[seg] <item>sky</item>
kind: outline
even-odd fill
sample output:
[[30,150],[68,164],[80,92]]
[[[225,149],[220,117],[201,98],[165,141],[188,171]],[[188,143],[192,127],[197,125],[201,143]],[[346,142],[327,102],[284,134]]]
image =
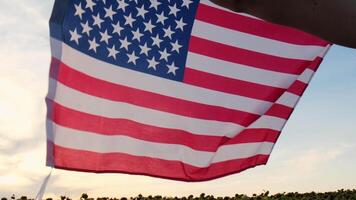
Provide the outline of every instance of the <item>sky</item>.
[[[85,191],[91,196],[132,196],[141,193],[145,195],[156,194],[172,196],[196,195],[203,193],[224,196],[239,193],[247,194],[258,193],[268,190],[273,193],[282,192],[301,192],[318,191],[322,192],[340,189],[356,189],[356,129],[354,128],[356,121],[356,50],[335,46],[330,50],[292,116],[284,129],[267,165],[247,170],[241,173],[206,182],[196,183],[188,183],[141,176],[118,174],[98,174],[74,172],[54,169],[45,196],[67,195],[76,198]],[[45,120],[46,110],[44,98],[47,92],[50,56],[48,22],[54,0],[0,0],[0,136],[0,197],[10,197],[13,193],[19,195],[35,196],[43,180],[51,170],[45,166]]]

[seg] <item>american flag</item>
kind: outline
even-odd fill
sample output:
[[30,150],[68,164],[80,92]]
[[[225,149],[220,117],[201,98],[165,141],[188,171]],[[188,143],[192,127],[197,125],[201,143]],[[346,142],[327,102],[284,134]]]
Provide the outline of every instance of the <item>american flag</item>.
[[325,41],[294,29],[272,24],[244,14],[236,14],[204,0],[56,0],[50,23],[52,58],[47,105],[48,109],[47,124],[47,165],[62,169],[93,172],[116,172],[146,175],[184,181],[199,181],[208,180],[234,173],[259,165],[266,164],[274,145],[293,110],[322,60],[330,45]]

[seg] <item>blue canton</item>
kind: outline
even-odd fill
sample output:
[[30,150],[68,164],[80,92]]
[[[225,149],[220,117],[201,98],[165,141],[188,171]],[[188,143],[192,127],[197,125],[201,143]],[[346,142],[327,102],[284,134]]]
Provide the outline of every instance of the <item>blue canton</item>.
[[188,45],[196,11],[199,1],[195,0],[72,0],[63,23],[64,42],[74,48],[86,54],[101,60],[115,65],[169,79],[179,81],[183,80],[185,64],[188,50]]

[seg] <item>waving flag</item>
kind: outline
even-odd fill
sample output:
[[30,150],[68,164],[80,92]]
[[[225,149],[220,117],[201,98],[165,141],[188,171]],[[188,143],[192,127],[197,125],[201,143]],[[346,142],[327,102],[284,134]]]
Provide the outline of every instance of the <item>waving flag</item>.
[[282,129],[319,65],[329,46],[327,42],[297,30],[268,23],[247,15],[233,13],[204,0],[70,0],[56,0],[50,23],[52,56],[49,93],[47,98],[48,108],[47,133],[48,137],[48,154],[47,165],[63,169],[93,172],[117,172],[146,175],[186,181],[203,181],[235,173],[259,165],[265,164]]

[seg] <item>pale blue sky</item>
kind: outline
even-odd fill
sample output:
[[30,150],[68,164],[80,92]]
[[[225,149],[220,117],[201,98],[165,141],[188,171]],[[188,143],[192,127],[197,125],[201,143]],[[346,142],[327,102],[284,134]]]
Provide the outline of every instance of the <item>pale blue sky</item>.
[[[356,127],[356,50],[349,49],[338,46],[333,46],[327,56],[324,62],[315,76],[284,130],[275,148],[268,165],[248,170],[241,173],[212,181],[200,183],[186,183],[138,176],[114,174],[105,174],[101,175],[55,170],[47,190],[47,195],[69,195],[76,198],[81,192],[87,192],[94,196],[129,196],[141,193],[146,194],[183,195],[204,193],[218,195],[232,195],[236,193],[257,193],[267,189],[273,192],[292,191],[325,191],[356,187]],[[0,196],[9,196],[13,193],[28,195],[34,197],[43,179],[50,170],[44,166],[45,152],[45,114],[46,110],[44,100],[47,90],[47,81],[50,57],[48,30],[48,21],[53,1],[33,0],[0,0],[0,58],[1,62],[0,67]]]

